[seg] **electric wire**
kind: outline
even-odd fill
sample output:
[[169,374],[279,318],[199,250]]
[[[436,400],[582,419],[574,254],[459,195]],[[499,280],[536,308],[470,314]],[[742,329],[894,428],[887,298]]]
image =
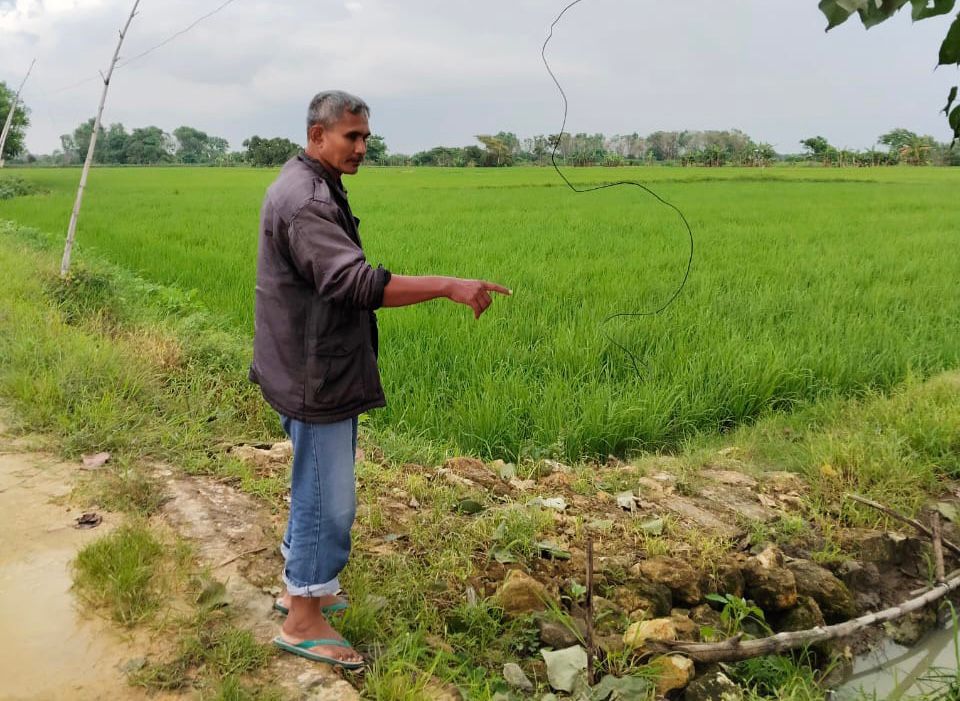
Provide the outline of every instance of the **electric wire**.
[[[160,42],[140,53],[128,59],[121,59],[117,64],[115,70],[119,70],[165,46],[181,36],[187,33],[202,22],[220,12],[237,0],[226,0],[209,12],[201,16],[185,27],[172,34]],[[41,94],[40,97],[47,97],[77,88],[91,82],[103,79],[101,75],[88,77],[72,83]]]
[[[553,37],[555,27],[569,10],[584,0],[572,0],[559,14],[550,25],[549,33],[544,42],[541,51],[541,56],[546,69],[561,95],[564,107],[563,119],[560,131],[553,145],[551,156],[551,162],[558,175],[570,189],[577,193],[585,193],[625,185],[639,187],[658,201],[676,212],[686,229],[689,239],[689,252],[685,272],[679,285],[665,302],[657,308],[649,311],[619,312],[607,316],[601,323],[605,324],[616,318],[651,316],[661,313],[676,300],[686,285],[692,268],[694,253],[694,238],[692,229],[685,215],[677,206],[663,198],[648,186],[634,180],[624,180],[586,187],[578,187],[568,179],[557,163],[556,154],[565,131],[569,106],[566,94],[550,66],[546,56],[547,47]],[[610,334],[606,334],[609,341],[626,353],[630,359],[636,372],[640,374],[639,366],[635,355],[627,348],[615,340]]]

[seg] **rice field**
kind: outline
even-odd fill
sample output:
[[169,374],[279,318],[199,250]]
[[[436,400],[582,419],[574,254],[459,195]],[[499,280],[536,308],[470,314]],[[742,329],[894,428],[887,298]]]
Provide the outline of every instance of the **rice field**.
[[[412,308],[381,310],[381,367],[390,406],[371,415],[372,425],[490,457],[555,455],[567,459],[673,446],[693,432],[721,430],[764,413],[828,396],[894,386],[911,373],[924,375],[960,364],[960,169],[906,168],[840,170],[780,167],[769,169],[574,169],[568,175],[582,185],[629,178],[646,182],[685,212],[697,239],[691,278],[676,303],[657,316],[603,320],[612,314],[653,309],[670,296],[684,274],[688,248],[686,231],[674,213],[634,187],[574,194],[548,169],[367,169],[346,181],[370,261],[402,274],[442,274],[490,279],[514,289],[477,322],[467,308],[440,301]],[[91,172],[77,245],[159,282],[189,288],[236,333],[251,335],[258,207],[276,171],[202,168],[98,169]],[[52,232],[65,232],[79,170],[16,170],[49,192],[0,202],[0,217]],[[636,356],[637,369],[618,344]]]

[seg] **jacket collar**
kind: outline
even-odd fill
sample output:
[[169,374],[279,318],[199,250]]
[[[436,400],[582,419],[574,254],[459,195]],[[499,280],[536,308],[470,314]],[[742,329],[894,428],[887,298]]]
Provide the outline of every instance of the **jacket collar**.
[[341,177],[333,174],[319,161],[309,156],[305,152],[301,152],[297,158],[314,170],[319,176],[325,180],[336,189],[338,193],[345,197],[347,195],[347,191],[342,182]]

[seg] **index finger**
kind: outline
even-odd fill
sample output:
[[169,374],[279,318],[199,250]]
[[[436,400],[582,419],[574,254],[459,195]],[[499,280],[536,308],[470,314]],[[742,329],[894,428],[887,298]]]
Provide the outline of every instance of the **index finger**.
[[512,290],[509,289],[497,284],[488,282],[484,282],[483,285],[484,290],[489,291],[493,291],[508,296],[512,296]]

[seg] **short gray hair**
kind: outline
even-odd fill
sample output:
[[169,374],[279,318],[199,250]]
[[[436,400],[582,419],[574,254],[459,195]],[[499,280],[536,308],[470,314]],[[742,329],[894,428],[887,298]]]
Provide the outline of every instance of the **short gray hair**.
[[319,123],[328,129],[343,117],[344,110],[356,115],[362,114],[368,118],[370,113],[369,106],[360,98],[346,92],[337,90],[319,92],[315,95],[309,105],[307,117],[307,129]]

